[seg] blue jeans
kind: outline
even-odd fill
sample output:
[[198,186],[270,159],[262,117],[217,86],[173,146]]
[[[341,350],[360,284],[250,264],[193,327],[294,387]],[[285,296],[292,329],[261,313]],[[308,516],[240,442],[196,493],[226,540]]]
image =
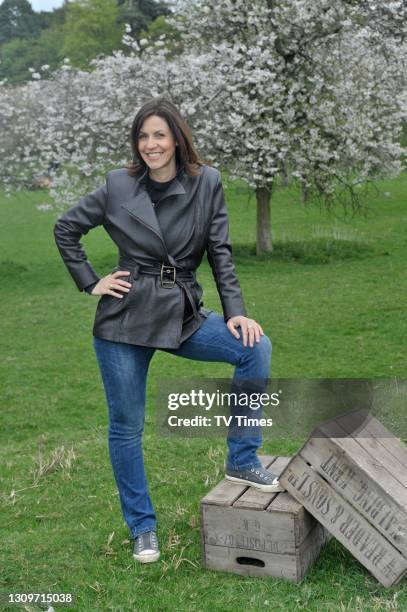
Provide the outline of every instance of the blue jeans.
[[[156,529],[156,518],[149,494],[144,466],[142,446],[142,436],[144,425],[147,374],[150,361],[156,349],[106,340],[94,337],[93,343],[102,376],[109,412],[109,425],[108,436],[110,457],[120,499],[123,515],[133,537]],[[222,316],[211,312],[200,328],[176,349],[160,349],[177,356],[200,361],[227,362],[235,366],[231,391],[252,392],[262,392],[266,389],[271,357],[271,342],[265,334],[257,344],[244,347],[240,330],[240,339],[235,338],[228,329]],[[242,428],[230,427],[228,433],[228,445],[227,468],[239,469],[261,466],[256,453],[262,442],[261,428],[251,428],[250,435],[242,435]],[[247,414],[247,407],[232,407],[231,414]],[[249,389],[245,388],[245,382],[256,381]],[[256,410],[255,417],[261,417],[260,410]]]

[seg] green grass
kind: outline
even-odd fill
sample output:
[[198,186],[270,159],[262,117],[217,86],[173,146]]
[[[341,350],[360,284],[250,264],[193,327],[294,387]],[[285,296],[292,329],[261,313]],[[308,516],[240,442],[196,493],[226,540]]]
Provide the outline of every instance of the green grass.
[[[149,567],[137,566],[131,556],[131,544],[121,514],[108,456],[106,434],[108,413],[91,341],[96,299],[77,291],[56,250],[52,233],[56,212],[36,210],[36,204],[47,202],[47,193],[24,192],[1,201],[0,248],[1,298],[0,303],[2,359],[1,364],[1,507],[0,592],[72,592],[77,600],[74,610],[128,610],[233,611],[237,609],[269,610],[402,610],[407,608],[406,582],[386,590],[338,543],[331,540],[301,585],[274,579],[247,578],[203,570],[200,557],[199,500],[221,477],[226,448],[222,439],[165,439],[156,434],[154,415],[155,389],[161,377],[230,377],[234,371],[230,365],[187,361],[157,351],[150,367],[146,428],[144,443],[150,488],[159,521],[162,561]],[[272,377],[407,377],[405,297],[407,245],[407,174],[379,185],[369,196],[367,214],[343,219],[300,204],[293,190],[277,190],[272,206],[275,255],[255,258],[255,205],[244,185],[231,183],[227,193],[236,265],[249,315],[259,321],[273,342]],[[99,274],[107,274],[116,262],[115,251],[102,229],[96,229],[83,239],[88,255]],[[218,296],[206,262],[198,273],[205,290],[205,305],[220,312]],[[264,453],[294,454],[301,440],[266,440]]]

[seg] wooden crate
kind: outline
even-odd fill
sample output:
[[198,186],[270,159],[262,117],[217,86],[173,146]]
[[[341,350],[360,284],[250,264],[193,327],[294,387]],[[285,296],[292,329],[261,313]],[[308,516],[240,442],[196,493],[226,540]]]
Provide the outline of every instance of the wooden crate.
[[[311,564],[317,557],[327,538],[327,532],[301,505],[286,492],[276,493],[266,493],[253,488],[223,480],[201,500],[201,534],[204,566],[209,569],[227,571],[250,576],[272,576],[298,582],[302,580]],[[289,462],[291,457],[259,457],[263,465],[279,475]]]
[[281,481],[289,493],[300,503],[323,525],[373,574],[382,585],[389,586],[398,582],[407,570],[407,448],[376,419],[361,411],[354,411],[319,426],[282,473]]

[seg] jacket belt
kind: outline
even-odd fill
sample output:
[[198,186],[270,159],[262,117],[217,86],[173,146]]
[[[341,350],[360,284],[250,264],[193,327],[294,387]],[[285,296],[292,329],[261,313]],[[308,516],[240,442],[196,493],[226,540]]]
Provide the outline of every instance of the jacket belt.
[[154,265],[148,266],[137,264],[139,263],[120,261],[119,266],[131,271],[135,279],[140,274],[153,275],[160,276],[163,288],[171,289],[176,284],[184,290],[190,302],[195,319],[199,317],[195,302],[189,288],[183,281],[195,281],[195,272],[191,270],[186,270],[162,263],[158,263]]
[[169,276],[171,278],[175,273],[175,280],[186,281],[195,281],[195,275],[193,271],[189,270],[182,269],[178,269],[172,266],[164,264],[160,264],[153,266],[138,266],[138,272],[142,274],[148,274]]
[[179,268],[161,263],[157,263],[153,265],[144,265],[131,261],[121,260],[115,269],[124,269],[130,271],[135,278],[136,278],[138,274],[149,274],[161,276],[163,274],[173,279],[175,272],[175,279],[183,281],[195,281],[195,271]]

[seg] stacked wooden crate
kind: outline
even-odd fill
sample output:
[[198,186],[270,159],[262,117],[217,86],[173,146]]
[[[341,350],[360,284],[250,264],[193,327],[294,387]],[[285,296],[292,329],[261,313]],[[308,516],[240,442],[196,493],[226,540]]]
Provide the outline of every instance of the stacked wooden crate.
[[378,421],[366,412],[355,411],[336,418],[318,427],[298,453],[287,465],[281,476],[281,481],[289,493],[301,504],[327,529],[385,586],[391,586],[399,581],[407,569],[407,447]]
[[[303,505],[286,492],[278,493],[267,493],[248,487],[223,480],[201,500],[201,530],[204,565],[210,569],[228,571],[243,575],[258,576],[275,576],[297,582],[302,580],[311,564],[318,555],[327,538],[327,531],[304,509]],[[279,475],[292,459],[288,457],[269,457],[259,457],[263,465]]]

